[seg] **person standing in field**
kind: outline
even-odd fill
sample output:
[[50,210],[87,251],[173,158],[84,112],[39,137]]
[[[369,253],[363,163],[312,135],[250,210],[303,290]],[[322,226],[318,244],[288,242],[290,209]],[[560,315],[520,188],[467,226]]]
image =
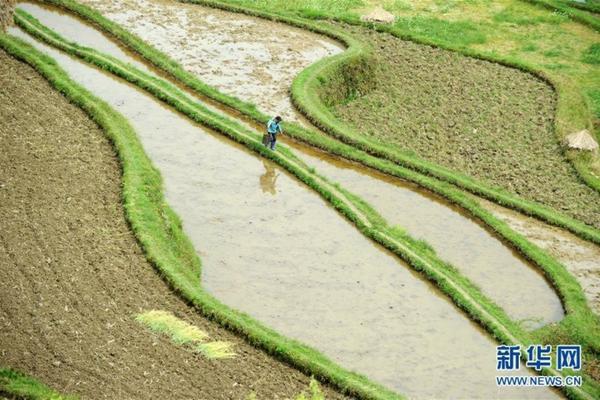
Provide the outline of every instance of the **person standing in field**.
[[272,150],[275,150],[277,135],[283,132],[281,125],[282,119],[280,116],[276,116],[268,121],[267,126],[267,136],[264,144]]

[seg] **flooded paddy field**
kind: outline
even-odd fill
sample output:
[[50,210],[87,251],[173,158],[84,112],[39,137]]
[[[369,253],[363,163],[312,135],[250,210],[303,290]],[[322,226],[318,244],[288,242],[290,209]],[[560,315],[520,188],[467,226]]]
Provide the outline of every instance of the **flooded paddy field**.
[[[40,44],[35,44],[54,57],[68,73],[125,115],[138,132],[146,150],[164,176],[167,199],[183,219],[185,228],[204,261],[203,285],[218,298],[232,306],[247,312],[281,332],[316,347],[344,366],[362,372],[389,387],[424,397],[438,393],[463,393],[465,386],[450,388],[445,385],[420,384],[427,370],[402,369],[403,364],[388,356],[407,348],[451,374],[456,373],[456,383],[469,378],[463,368],[456,368],[465,354],[456,355],[456,349],[464,346],[473,364],[494,364],[494,343],[450,303],[395,258],[363,237],[318,197],[279,169],[191,123],[135,89]],[[510,394],[487,385],[480,368],[474,367],[472,394],[485,393],[493,397]],[[445,347],[451,354],[440,356]]]
[[[183,219],[184,226],[204,262],[203,285],[218,298],[240,310],[250,309],[249,313],[280,332],[314,346],[337,361],[403,393],[411,393],[409,386],[419,382],[419,371],[402,380],[378,375],[377,366],[384,361],[360,341],[383,337],[398,340],[397,334],[385,336],[383,330],[397,328],[384,322],[375,336],[359,335],[360,340],[347,339],[336,349],[335,342],[341,340],[334,319],[346,329],[344,315],[351,316],[345,305],[327,304],[328,313],[317,308],[322,303],[306,301],[313,306],[322,320],[318,323],[304,311],[290,310],[291,297],[303,298],[307,291],[314,296],[332,294],[342,303],[356,292],[353,283],[366,285],[366,291],[379,291],[391,297],[398,287],[393,284],[386,290],[389,276],[406,286],[406,280],[374,267],[366,258],[373,258],[374,263],[397,268],[409,269],[393,256],[362,237],[324,202],[274,164],[256,157],[245,150],[186,120],[168,109],[162,108],[191,125],[193,129],[154,109],[142,101],[121,93],[121,110],[132,122],[136,118],[146,118],[146,122],[134,124],[136,131],[154,130],[156,143],[160,132],[183,133],[184,139],[171,137],[162,150],[155,150],[152,160],[162,159],[161,173],[171,177],[165,180],[167,199]],[[444,201],[419,188],[326,155],[295,143],[287,143],[295,153],[325,176],[365,199],[391,224],[405,229],[414,237],[424,239],[434,247],[440,257],[452,263],[487,295],[501,305],[513,319],[523,321],[526,327],[533,328],[563,318],[563,311],[558,298],[541,274],[478,223]],[[293,326],[295,322],[303,321],[333,333],[328,351],[303,338],[307,330]],[[99,39],[91,35],[78,35],[76,24],[69,20],[69,28],[60,33],[67,38],[100,50]],[[59,31],[65,22],[50,8],[36,14],[36,5],[23,5],[44,23]],[[142,62],[116,45],[103,43],[104,51],[135,64]],[[356,368],[347,352],[350,348],[375,357],[371,364],[366,359]],[[224,148],[190,139],[192,130],[211,137]],[[288,262],[298,270],[305,266],[304,259],[309,267],[307,273],[298,275],[308,285],[299,284],[290,273]],[[265,296],[262,303],[238,288],[243,285]],[[438,291],[409,270],[409,274],[431,291],[430,296],[439,296]],[[373,332],[380,328],[372,325],[385,314],[381,314],[373,319],[361,319]],[[273,285],[296,289],[289,296],[272,289]],[[232,148],[255,161],[250,163],[228,153]],[[136,107],[126,106],[130,101],[144,103],[151,115]],[[498,280],[502,269],[518,279]],[[315,267],[317,260],[338,260],[324,263],[324,272]],[[315,235],[317,242],[303,237],[322,229],[323,235]],[[343,271],[349,279],[334,278],[334,271]],[[330,222],[327,212],[344,223],[336,225]],[[364,251],[363,241],[373,247],[374,253]],[[528,301],[537,301],[536,307],[522,307]],[[265,237],[279,239],[282,243],[271,244]],[[215,204],[221,204],[225,210],[214,212]],[[210,189],[200,196],[197,186]],[[492,263],[486,262],[485,254],[491,254]],[[426,296],[412,295],[416,302]],[[425,329],[435,337],[438,330]],[[400,305],[392,302],[389,309],[396,309]],[[524,229],[525,234],[535,236],[531,230]],[[354,253],[344,246],[360,249]],[[501,296],[506,287],[510,296]],[[351,266],[357,274],[347,274]],[[420,392],[413,397],[429,397]],[[248,240],[255,235],[263,240]],[[328,240],[333,241],[333,245],[322,245]],[[204,204],[204,198],[212,201],[210,205]],[[188,169],[185,178],[180,169]],[[145,142],[143,146],[160,147]],[[232,262],[233,253],[240,259]],[[357,238],[344,232],[353,231]],[[125,85],[143,97],[135,88]],[[565,251],[574,253],[575,246]],[[438,308],[425,306],[425,311]],[[418,341],[410,349],[421,346]],[[236,171],[236,164],[245,171]],[[412,319],[413,326],[422,326]],[[461,313],[449,304],[453,312]],[[594,269],[589,262],[585,268]],[[334,289],[336,281],[342,286]]]
[[[437,198],[433,202],[426,198],[432,196],[403,183],[394,186],[393,181],[379,174],[374,174],[363,168],[338,168],[342,163],[329,156],[320,161],[311,159],[311,150],[302,146],[294,146],[294,152],[329,178],[364,198],[393,225],[399,225],[415,237],[427,240],[443,259],[455,265],[493,300],[505,309],[513,319],[524,321],[525,325],[531,328],[562,319],[563,313],[559,299],[541,274],[499,240],[476,223]],[[96,4],[109,17],[120,23],[185,65],[191,60],[202,59],[204,63],[211,62],[211,52],[193,43],[234,41],[243,43],[246,37],[240,34],[236,23],[229,27],[229,20],[239,21],[246,19],[252,24],[262,26],[262,32],[273,32],[272,37],[276,37],[283,25],[249,17],[191,5],[182,5],[172,2],[143,0],[146,8],[152,9],[153,17],[145,19],[142,28],[129,17],[137,12],[136,2]],[[213,30],[208,34],[205,27],[189,27],[196,40],[189,42],[156,40],[151,32],[173,23],[171,13],[187,16],[186,20],[202,25],[207,18],[214,23],[221,18],[218,31]],[[272,57],[267,64],[290,72],[294,68],[308,65],[324,55],[316,51],[306,52],[301,60],[291,64],[284,60],[303,54],[293,48],[293,42],[282,45],[273,39],[269,47],[264,47],[261,54],[278,54],[279,59]],[[220,65],[219,60],[213,62],[222,70],[226,70],[226,76],[236,76],[256,82],[254,78],[244,75],[244,70],[251,67],[235,64]],[[251,49],[240,48],[234,51],[238,59],[257,65],[266,62],[252,53]],[[245,97],[260,105],[264,94],[262,86],[245,86]],[[289,82],[277,75],[262,78],[270,85],[288,85],[301,68],[290,73]],[[231,94],[219,80],[213,80],[211,76],[193,68],[188,68],[208,83]],[[302,49],[310,48],[309,43],[320,46],[320,36],[300,31],[303,35]],[[288,99],[288,92],[273,93],[273,97]],[[418,210],[419,217],[413,218],[414,211]]]

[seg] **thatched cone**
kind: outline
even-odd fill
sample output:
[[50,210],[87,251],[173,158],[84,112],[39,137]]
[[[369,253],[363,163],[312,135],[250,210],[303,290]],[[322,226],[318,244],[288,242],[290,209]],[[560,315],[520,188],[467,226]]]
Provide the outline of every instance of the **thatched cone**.
[[12,23],[12,19],[13,9],[16,0],[0,0],[0,31],[4,30],[6,27]]
[[395,16],[387,11],[380,7],[378,7],[369,13],[361,16],[361,20],[366,22],[389,23],[393,23],[395,20]]
[[598,149],[599,145],[594,139],[588,130],[584,130],[568,135],[565,139],[565,144],[570,148],[581,150],[587,150],[592,151]]

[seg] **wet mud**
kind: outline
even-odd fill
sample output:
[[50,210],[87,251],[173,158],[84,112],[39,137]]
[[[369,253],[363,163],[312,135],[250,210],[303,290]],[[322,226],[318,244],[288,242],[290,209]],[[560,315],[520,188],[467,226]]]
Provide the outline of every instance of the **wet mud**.
[[[127,223],[122,205],[121,168],[109,140],[80,109],[72,105],[31,68],[0,51],[0,245],[0,365],[23,371],[58,391],[85,399],[244,399],[253,392],[261,399],[289,399],[308,389],[309,377],[257,349],[217,324],[201,316],[173,293],[147,261]],[[234,343],[237,355],[234,359],[213,361],[175,345],[169,339],[151,333],[134,321],[135,314],[152,309],[167,310],[206,332],[214,339]],[[344,397],[323,385],[327,398],[340,399]]]
[[261,110],[270,114],[280,114],[286,119],[302,121],[302,116],[295,111],[291,103],[288,92],[296,73],[311,64],[315,60],[344,51],[340,44],[318,35],[282,24],[242,15],[166,0],[128,0],[122,1],[86,0],[82,2],[97,9],[107,17],[123,25],[149,43],[168,54],[190,71],[218,89],[259,106]]
[[[138,134],[146,151],[163,176],[167,200],[183,220],[183,226],[203,260],[202,285],[220,300],[253,316],[282,333],[315,347],[345,367],[360,372],[391,388],[415,398],[447,397],[490,398],[535,398],[556,397],[557,393],[543,389],[498,389],[495,384],[495,344],[486,334],[434,288],[392,255],[367,240],[314,193],[273,164],[258,158],[241,147],[196,125],[134,88],[33,40],[17,29],[10,30],[50,55],[75,79],[128,118]],[[445,379],[431,379],[431,371],[444,374]]]
[[[297,144],[294,148],[296,153],[326,176],[340,183],[347,189],[361,196],[367,201],[393,225],[399,225],[415,237],[424,239],[434,247],[442,259],[450,262],[482,289],[484,293],[504,309],[513,319],[522,321],[526,328],[536,328],[547,323],[560,320],[564,315],[559,298],[540,272],[477,223],[432,195],[417,188],[380,174],[376,174]],[[70,17],[48,18],[44,16],[43,22],[65,34],[67,38],[76,39],[77,35],[68,36],[67,28],[61,28]],[[223,26],[215,35],[237,37],[239,33],[235,22],[231,31]],[[268,31],[270,25],[280,25],[261,20],[250,19],[255,24],[265,24],[263,31]],[[255,88],[245,87],[254,100],[261,98]],[[226,64],[219,67],[231,74],[236,73],[236,67]],[[192,6],[191,10],[200,9],[203,16],[218,11]],[[170,9],[166,2],[158,1],[155,6],[170,15],[164,8]],[[143,39],[153,42],[153,36],[146,33],[141,33]],[[287,68],[294,74],[301,70],[295,65]],[[236,22],[248,17],[233,14]],[[206,29],[206,27],[190,27],[184,24],[184,29]],[[223,18],[232,14],[219,12],[217,16]],[[173,45],[166,51],[175,56]],[[205,24],[205,20],[195,20],[194,24]],[[203,59],[209,58],[210,53],[204,53]],[[289,52],[296,43],[289,43]],[[319,58],[312,58],[305,61],[314,62]],[[218,86],[218,82],[210,81],[208,83]],[[119,21],[126,18],[114,17]],[[118,54],[122,60],[129,60]],[[136,6],[134,1],[129,7]],[[320,55],[315,52],[312,57]],[[93,47],[93,43],[85,43]],[[265,39],[272,36],[264,35]],[[304,43],[304,48],[310,44]],[[272,61],[276,64],[282,61]],[[202,79],[209,78],[201,75]],[[108,48],[108,44],[101,47]],[[120,12],[125,12],[119,7]]]
[[526,216],[483,199],[479,199],[482,206],[499,218],[507,223],[510,227],[547,252],[563,264],[572,275],[577,279],[583,290],[589,304],[593,311],[600,315],[600,247],[589,242],[581,239],[574,235],[561,229],[551,226],[536,219]]
[[424,240],[431,245],[442,259],[451,263],[464,275],[481,288],[484,293],[504,309],[513,319],[522,321],[523,325],[531,330],[547,323],[560,320],[564,315],[562,305],[552,286],[547,282],[541,272],[459,208],[450,205],[439,197],[414,185],[377,172],[298,144],[291,144],[297,155],[326,176],[367,201],[392,225],[396,225],[405,230],[413,237]]

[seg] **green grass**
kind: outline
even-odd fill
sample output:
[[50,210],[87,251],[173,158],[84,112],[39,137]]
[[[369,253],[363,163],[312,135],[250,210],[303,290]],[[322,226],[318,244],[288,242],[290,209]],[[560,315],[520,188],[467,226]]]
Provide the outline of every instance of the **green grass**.
[[424,36],[433,38],[439,42],[455,43],[461,46],[468,46],[468,45],[485,43],[487,39],[486,34],[474,23],[470,21],[449,21],[435,17],[431,17],[415,15],[416,16],[402,17],[398,17],[394,25],[402,29],[408,29],[417,36]]
[[[181,222],[164,201],[161,178],[145,153],[134,131],[125,119],[105,103],[71,80],[53,60],[19,39],[0,33],[0,47],[16,58],[28,63],[48,80],[50,84],[88,114],[106,134],[114,145],[123,168],[123,194],[126,216],[147,258],[174,290],[193,305],[206,316],[216,321],[225,327],[246,337],[250,343],[291,364],[300,370],[336,387],[344,393],[365,399],[399,399],[403,397],[369,381],[363,376],[343,369],[316,351],[296,341],[289,339],[266,327],[247,315],[236,311],[221,303],[203,290],[199,284],[200,261],[193,247],[181,229]],[[256,149],[267,154],[279,154],[266,152],[257,137]]]
[[5,368],[0,368],[0,396],[4,394],[20,399],[35,400],[75,400],[77,397],[62,395],[46,386],[42,383],[26,375],[11,369]]
[[583,54],[582,57],[582,61],[588,64],[596,65],[600,65],[600,43],[595,43],[591,45],[590,45]]
[[[97,52],[70,44],[40,25],[36,20],[19,10],[17,21],[21,26],[58,47],[112,72],[143,88],[195,120],[211,127],[243,143],[253,150],[271,158],[313,188],[356,225],[365,234],[396,253],[417,270],[422,272],[452,298],[462,308],[483,325],[502,342],[519,342],[531,343],[536,340],[509,319],[501,309],[496,306],[452,267],[437,258],[430,247],[399,232],[388,229],[384,221],[365,203],[340,189],[354,204],[355,210],[324,185],[321,178],[312,177],[309,169],[302,170],[290,163],[290,154],[265,152],[264,147],[259,144],[260,134],[254,133],[254,141],[249,141],[244,138],[249,132],[229,120],[209,114],[199,106],[189,108],[181,96],[177,94],[178,90],[167,83],[147,77],[141,72],[107,56],[100,56]],[[569,315],[555,329],[574,341],[584,344],[585,348],[593,353],[599,348],[598,338],[592,333],[597,329],[598,320],[587,307],[581,288],[565,268],[542,251],[511,230],[488,213],[482,217],[504,236],[509,237],[514,244],[531,259],[542,267],[560,293]],[[465,204],[470,201],[470,207],[478,212],[483,212],[477,203],[466,198],[462,192],[446,187],[447,191]],[[413,177],[431,185],[447,185],[407,170]],[[366,225],[356,214],[357,210],[366,216],[371,226]],[[596,390],[594,385],[587,380],[586,388],[592,392]]]
[[[468,21],[468,16],[487,37],[486,43],[475,43],[465,47],[465,43],[442,42],[424,32],[413,32],[408,25],[401,24],[390,27],[370,26],[402,38],[459,51],[467,55],[496,62],[534,73],[554,86],[560,97],[554,125],[558,140],[571,133],[587,127],[592,131],[589,93],[595,87],[600,87],[600,75],[582,69],[578,52],[598,34],[583,28],[585,37],[579,37],[580,27],[564,17],[565,23],[558,23],[561,18],[547,17],[550,12],[527,4],[506,0],[499,2],[504,8],[517,4],[530,14],[552,19],[553,23],[539,23],[533,32],[528,26],[517,29],[513,24],[491,23],[490,9],[481,1],[465,2],[447,14],[434,13],[426,8],[416,6],[408,13],[399,15],[406,17],[431,15],[437,18],[445,18],[449,21]],[[293,88],[294,100],[301,110],[316,124],[337,138],[382,158],[386,158],[424,173],[446,180],[480,196],[570,230],[578,234],[562,215],[555,210],[545,210],[534,202],[517,197],[505,189],[489,186],[456,172],[407,154],[400,154],[388,148],[387,144],[369,141],[323,110],[323,104],[329,104],[325,100],[321,102],[315,93],[336,93],[336,88],[327,88],[338,82],[337,77],[344,64],[354,64],[358,57],[368,58],[368,48],[342,33],[287,17],[274,14],[271,9],[260,3],[261,10],[254,8],[245,10],[229,4],[235,3],[253,7],[258,5],[248,1],[223,2],[204,0],[189,0],[196,3],[262,16],[266,18],[279,20],[335,37],[347,44],[350,48],[346,53],[314,65],[300,74]],[[570,150],[566,155],[573,163],[583,181],[596,190],[600,190],[600,159]],[[552,51],[545,57],[549,45],[569,48],[569,59],[558,65]],[[327,17],[353,24],[359,23],[356,15],[342,10],[339,14],[333,13]],[[302,1],[289,3],[285,9],[277,10],[286,15],[300,15],[297,11]],[[525,46],[537,46],[537,51],[519,51]],[[338,87],[343,93],[352,91]],[[324,63],[329,63],[328,68],[322,68]],[[425,1],[418,3],[428,4],[432,2]]]

